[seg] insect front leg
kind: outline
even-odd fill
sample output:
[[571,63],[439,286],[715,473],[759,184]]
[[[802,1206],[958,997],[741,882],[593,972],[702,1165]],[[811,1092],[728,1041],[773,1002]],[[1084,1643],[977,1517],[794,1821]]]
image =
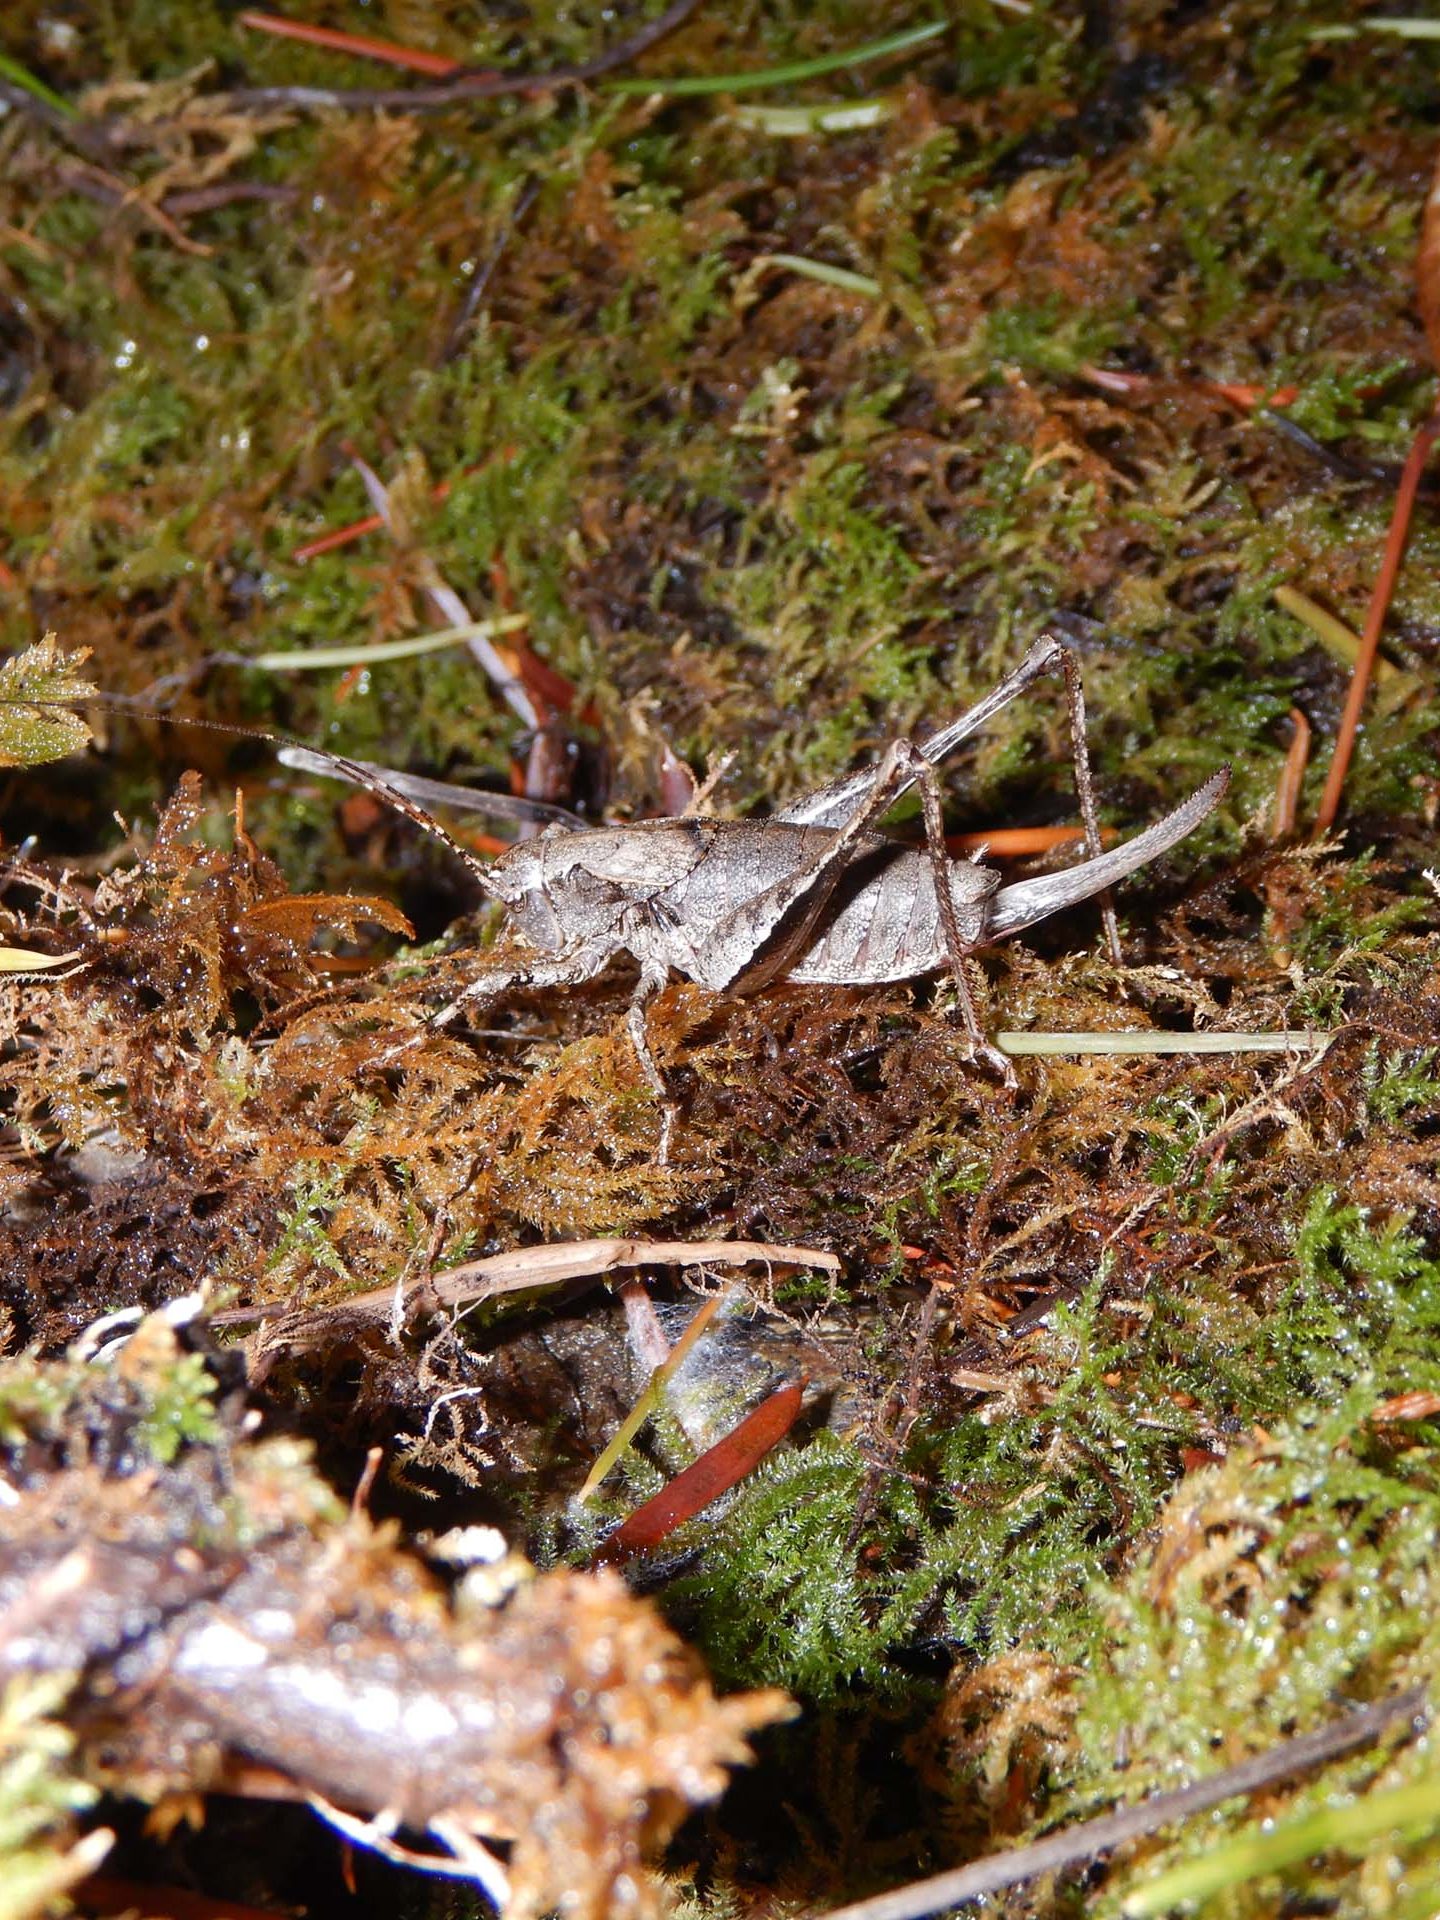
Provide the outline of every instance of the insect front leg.
[[452,1024],[475,1003],[496,1001],[507,993],[527,988],[540,990],[578,984],[596,976],[614,955],[614,942],[603,944],[589,943],[551,955],[542,955],[511,967],[483,972],[448,1003],[427,1019],[419,1030],[386,1051],[376,1064],[385,1067],[422,1044],[429,1035]]
[[[720,918],[706,933],[703,948],[675,964],[714,991],[751,992],[786,970],[807,943],[840,878],[872,824],[892,803],[902,761],[898,748],[890,748],[875,771],[871,794],[842,829],[815,834],[813,857]],[[641,970],[628,1015],[629,1032],[643,1072],[662,1104],[661,1165],[667,1161],[677,1110],[649,1046],[646,1018],[647,1005],[669,977],[670,957],[654,942],[654,931],[674,909],[667,908],[649,929],[632,923],[624,932],[623,943],[639,961]],[[763,838],[763,825],[752,830]],[[736,878],[747,879],[742,867]]]
[[657,1162],[663,1166],[668,1164],[678,1107],[670,1092],[649,1044],[647,1017],[649,1004],[666,983],[669,971],[665,963],[655,958],[648,958],[642,961],[640,974],[631,998],[627,1016],[628,1032],[643,1073],[656,1095],[661,1111],[661,1131]]

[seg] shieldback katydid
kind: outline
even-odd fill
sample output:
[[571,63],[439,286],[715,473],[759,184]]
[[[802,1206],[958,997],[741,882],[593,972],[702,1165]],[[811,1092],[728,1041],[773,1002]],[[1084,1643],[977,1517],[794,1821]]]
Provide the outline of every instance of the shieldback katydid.
[[[474,1002],[520,987],[560,987],[591,979],[623,953],[640,968],[627,1019],[635,1053],[664,1110],[661,1154],[668,1150],[674,1108],[649,1044],[645,1010],[673,971],[716,992],[747,993],[781,977],[805,984],[873,984],[923,976],[949,966],[973,1051],[1012,1082],[1011,1063],[983,1039],[966,976],[965,957],[1107,888],[1186,837],[1216,807],[1229,781],[1224,767],[1172,812],[1119,847],[1102,853],[1085,744],[1083,695],[1074,656],[1058,639],[1045,634],[992,693],[922,742],[895,739],[876,764],[806,793],[765,818],[731,820],[696,814],[593,828],[559,817],[488,865],[457,846],[484,892],[502,903],[534,957],[481,975],[435,1018],[443,1025]],[[1043,675],[1064,673],[1087,858],[1069,869],[1007,884],[979,859],[952,860],[944,845],[938,767],[955,749]],[[381,768],[290,748],[287,763],[359,780],[431,831],[444,832],[419,802],[465,799],[483,809],[485,797],[389,774]],[[884,813],[918,784],[927,836],[923,851],[875,832]],[[1113,956],[1120,957],[1112,916],[1106,915]]]

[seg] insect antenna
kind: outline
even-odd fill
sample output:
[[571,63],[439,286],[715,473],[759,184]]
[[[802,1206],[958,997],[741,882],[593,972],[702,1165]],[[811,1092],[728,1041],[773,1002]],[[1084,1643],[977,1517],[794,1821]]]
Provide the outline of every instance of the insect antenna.
[[464,863],[477,883],[490,897],[499,897],[491,879],[488,864],[453,836],[428,808],[432,806],[446,806],[473,813],[576,831],[587,831],[586,823],[568,810],[554,804],[437,781],[287,741],[281,745],[277,758],[288,767],[350,781],[402,814],[428,835],[439,840]]
[[567,809],[550,803],[433,780],[306,745],[259,726],[195,716],[180,716],[123,696],[88,695],[82,701],[23,698],[0,702],[8,706],[73,711],[79,705],[127,717],[150,719],[169,726],[217,732],[231,737],[256,740],[277,749],[277,758],[287,767],[349,781],[404,816],[458,857],[484,892],[498,898],[486,863],[453,836],[427,806],[445,806],[502,819],[583,831],[586,823]]

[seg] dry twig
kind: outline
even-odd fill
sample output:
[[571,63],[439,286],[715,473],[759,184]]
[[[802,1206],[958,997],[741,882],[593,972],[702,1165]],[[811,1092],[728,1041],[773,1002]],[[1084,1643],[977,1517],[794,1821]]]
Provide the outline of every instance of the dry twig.
[[411,88],[338,89],[303,86],[279,86],[235,89],[225,97],[230,110],[251,111],[282,108],[318,111],[397,111],[410,113],[439,110],[471,101],[517,94],[538,94],[581,85],[628,64],[679,28],[697,7],[699,0],[676,0],[665,12],[632,35],[589,60],[541,71],[498,73],[491,70],[458,70],[454,76],[434,85]]
[[[399,1302],[427,1301],[441,1307],[466,1307],[510,1293],[541,1289],[642,1265],[754,1264],[767,1263],[816,1267],[838,1273],[841,1264],[835,1255],[822,1250],[791,1245],[718,1239],[701,1241],[649,1241],[615,1237],[518,1249],[472,1261],[416,1282],[367,1290],[327,1311],[349,1318],[389,1319]],[[258,1305],[241,1309],[229,1309],[212,1316],[214,1325],[261,1319],[272,1309]]]
[[1100,1855],[1173,1822],[1196,1815],[1239,1795],[1252,1793],[1371,1743],[1394,1722],[1419,1715],[1425,1706],[1425,1689],[1417,1687],[1353,1712],[1321,1729],[1278,1744],[1216,1774],[1020,1848],[995,1854],[897,1890],[832,1911],[823,1920],[919,1920],[1038,1877],[1095,1860]]

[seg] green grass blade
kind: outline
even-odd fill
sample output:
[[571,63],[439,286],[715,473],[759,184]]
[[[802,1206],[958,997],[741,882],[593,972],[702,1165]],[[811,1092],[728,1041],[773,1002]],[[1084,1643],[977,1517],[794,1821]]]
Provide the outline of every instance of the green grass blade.
[[46,85],[12,57],[0,52],[0,77],[8,80],[68,119],[78,118],[76,110],[65,98]]
[[880,283],[872,277],[797,255],[785,253],[775,253],[763,257],[768,263],[784,267],[805,277],[844,290],[879,296],[882,290]]
[[628,78],[608,83],[607,92],[644,95],[699,96],[780,87],[853,67],[924,44],[945,32],[950,22],[942,20],[907,29],[843,52],[758,70],[717,75],[688,76],[671,79]]
[[269,672],[300,672],[371,665],[414,657],[460,645],[473,638],[488,638],[516,631],[528,624],[528,616],[516,614],[493,620],[481,620],[394,642],[270,652],[236,658],[236,663]]
[[1324,1808],[1269,1831],[1248,1830],[1199,1857],[1167,1871],[1125,1898],[1122,1910],[1129,1920],[1146,1920],[1335,1849],[1361,1853],[1377,1843],[1424,1837],[1440,1823],[1440,1774],[1432,1774],[1410,1784],[1369,1795],[1346,1806]]
[[1259,1052],[1318,1052],[1328,1045],[1334,1033],[1297,1030],[1262,1032],[1207,1030],[1185,1033],[1169,1033],[1144,1030],[1072,1032],[1036,1031],[1003,1031],[994,1036],[1000,1049],[1011,1056],[1112,1056],[1232,1054]]

